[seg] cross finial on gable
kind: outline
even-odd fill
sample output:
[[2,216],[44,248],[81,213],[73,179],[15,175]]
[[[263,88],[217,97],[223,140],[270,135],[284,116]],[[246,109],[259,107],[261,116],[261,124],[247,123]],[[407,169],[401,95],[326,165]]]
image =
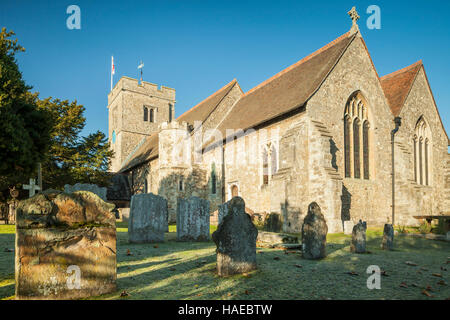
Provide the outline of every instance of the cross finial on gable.
[[350,31],[351,33],[352,34],[358,31],[359,31],[358,25],[357,22],[358,21],[360,17],[355,7],[351,7],[353,8],[348,12],[348,14],[352,20],[352,27]]

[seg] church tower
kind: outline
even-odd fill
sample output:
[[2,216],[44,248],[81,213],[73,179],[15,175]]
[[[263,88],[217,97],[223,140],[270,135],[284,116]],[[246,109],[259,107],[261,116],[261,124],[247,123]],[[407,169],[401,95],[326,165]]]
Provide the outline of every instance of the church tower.
[[111,161],[111,171],[116,172],[120,169],[129,156],[145,138],[157,132],[160,124],[164,122],[172,122],[175,112],[175,89],[162,86],[158,88],[158,85],[143,81],[140,84],[137,79],[133,79],[128,77],[122,77],[108,95],[109,126],[108,135],[111,148],[114,152],[114,156]]

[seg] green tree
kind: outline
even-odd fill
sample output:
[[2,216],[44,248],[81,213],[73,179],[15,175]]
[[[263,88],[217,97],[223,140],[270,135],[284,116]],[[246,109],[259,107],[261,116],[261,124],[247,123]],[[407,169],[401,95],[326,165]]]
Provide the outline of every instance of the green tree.
[[48,157],[43,163],[43,188],[49,188],[62,189],[65,184],[84,183],[94,183],[103,186],[108,184],[110,176],[108,172],[109,163],[112,156],[107,139],[103,133],[98,131],[85,137],[80,137],[80,134],[85,125],[86,118],[83,116],[85,108],[76,101],[70,102],[66,100],[54,99],[50,97],[43,100],[39,100],[37,94],[33,95],[39,108],[43,110],[49,114],[53,124],[53,128],[51,132],[51,143]]
[[36,171],[37,163],[43,161],[47,153],[50,141],[51,122],[45,110],[40,110],[34,102],[35,102],[29,94],[31,87],[26,85],[19,70],[15,55],[26,50],[18,44],[17,39],[13,40],[10,38],[15,35],[13,31],[7,31],[3,27],[0,33],[0,187],[2,191],[8,186],[22,182],[24,177],[30,175]]

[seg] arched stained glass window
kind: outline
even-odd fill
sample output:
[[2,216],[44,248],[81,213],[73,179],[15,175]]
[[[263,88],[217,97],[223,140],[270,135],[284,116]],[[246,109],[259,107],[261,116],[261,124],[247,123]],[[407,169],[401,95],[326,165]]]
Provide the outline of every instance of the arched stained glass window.
[[371,179],[370,164],[371,153],[370,144],[370,127],[369,116],[370,110],[368,107],[365,99],[360,92],[355,92],[349,99],[345,107],[344,118],[344,163],[345,177],[359,179],[362,177],[365,179]]
[[353,125],[353,141],[354,161],[354,178],[360,178],[360,123],[359,119],[355,119]]

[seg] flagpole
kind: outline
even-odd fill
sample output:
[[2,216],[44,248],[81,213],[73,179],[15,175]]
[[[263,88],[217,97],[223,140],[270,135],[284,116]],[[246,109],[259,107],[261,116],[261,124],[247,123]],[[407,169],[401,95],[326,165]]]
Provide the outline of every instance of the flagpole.
[[112,59],[111,62],[112,60],[111,71],[111,92],[113,88],[113,70],[114,64],[113,57],[112,55]]

